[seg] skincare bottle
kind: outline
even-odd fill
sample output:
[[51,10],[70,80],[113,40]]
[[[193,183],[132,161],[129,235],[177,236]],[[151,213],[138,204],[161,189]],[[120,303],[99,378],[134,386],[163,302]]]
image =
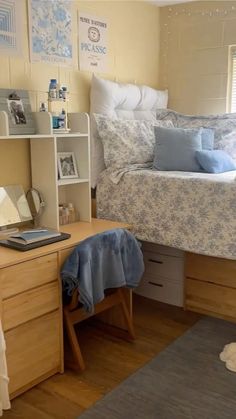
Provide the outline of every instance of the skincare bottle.
[[74,203],[68,203],[69,219],[69,223],[71,223],[75,222],[75,210],[73,204]]
[[52,79],[50,80],[49,89],[49,99],[56,99],[57,97],[57,81],[56,79]]
[[63,205],[62,214],[62,221],[63,225],[68,224],[69,212],[67,207]]
[[59,225],[63,225],[63,206],[60,205],[59,208]]
[[67,98],[67,87],[66,86],[62,86],[62,97],[65,102]]
[[63,91],[61,86],[59,89],[59,99],[63,99]]
[[46,112],[47,110],[46,103],[42,102],[40,105],[39,111],[42,112]]
[[58,118],[58,122],[59,128],[64,129],[66,128],[66,112],[63,108],[62,111]]

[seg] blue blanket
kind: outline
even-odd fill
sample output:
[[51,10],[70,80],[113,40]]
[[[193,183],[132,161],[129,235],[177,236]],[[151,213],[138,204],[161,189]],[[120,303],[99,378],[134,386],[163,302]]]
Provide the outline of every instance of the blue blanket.
[[62,267],[61,274],[63,290],[70,297],[74,290],[78,288],[79,294],[79,302],[81,302],[85,310],[92,313],[96,304],[104,299],[104,290],[109,288],[126,287],[133,288],[138,286],[140,280],[144,270],[143,258],[139,243],[129,231],[122,229],[115,229],[99,234],[85,240],[78,245],[67,259]]

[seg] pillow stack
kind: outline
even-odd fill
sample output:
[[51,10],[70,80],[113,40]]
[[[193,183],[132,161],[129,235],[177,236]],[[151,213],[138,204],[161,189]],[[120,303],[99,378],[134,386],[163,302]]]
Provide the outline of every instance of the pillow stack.
[[196,129],[170,128],[156,127],[154,128],[156,140],[154,151],[154,156],[153,169],[159,170],[170,171],[204,172],[211,173],[219,173],[231,170],[236,170],[236,166],[232,158],[224,152],[219,150],[213,150],[214,146],[214,130],[204,128]]
[[154,127],[160,126],[165,127],[173,127],[173,124],[169,121],[145,120],[133,120],[111,119],[99,114],[93,114],[97,125],[98,133],[101,139],[103,145],[104,157],[106,168],[112,167],[117,168],[122,168],[128,165],[135,164],[144,164],[148,163],[152,164],[154,156],[154,150],[155,140]]

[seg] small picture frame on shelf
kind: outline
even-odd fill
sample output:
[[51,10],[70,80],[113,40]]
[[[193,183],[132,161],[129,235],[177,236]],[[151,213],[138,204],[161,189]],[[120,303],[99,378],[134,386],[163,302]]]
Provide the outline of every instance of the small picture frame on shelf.
[[79,176],[75,157],[74,152],[58,152],[57,155],[59,179],[63,179],[78,178]]
[[9,134],[12,135],[35,134],[36,130],[35,123],[32,112],[29,97],[28,91],[24,90],[4,89],[0,89],[0,111],[6,112],[7,116],[9,130]]

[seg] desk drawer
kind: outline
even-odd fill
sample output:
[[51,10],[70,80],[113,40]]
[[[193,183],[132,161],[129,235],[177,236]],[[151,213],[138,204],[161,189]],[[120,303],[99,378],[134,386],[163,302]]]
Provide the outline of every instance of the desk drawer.
[[54,282],[47,284],[32,290],[27,291],[5,300],[4,299],[2,305],[3,321],[3,329],[6,331],[28,321],[54,310],[59,307],[59,288],[58,281],[54,281]]
[[212,315],[220,315],[230,317],[236,319],[236,289],[225,287],[218,285],[187,278],[186,280],[185,299],[185,307],[190,310]]
[[5,299],[12,296],[17,294],[44,284],[57,279],[57,254],[53,253],[48,255],[36,258],[26,262],[19,263],[19,264],[4,268],[0,270],[0,282],[2,294],[2,298]]
[[144,252],[144,256],[145,270],[144,276],[149,278],[154,279],[160,276],[175,280],[179,279],[183,281],[184,269],[184,263],[182,258],[170,256],[152,252]]
[[29,386],[35,380],[40,383],[40,378],[47,374],[54,373],[60,370],[60,310],[56,311],[24,324],[5,333],[6,345],[7,351],[6,351],[8,370],[10,380],[9,385],[9,389],[11,396],[17,394],[25,386]]
[[195,279],[199,279],[202,281],[211,282],[217,284],[234,288],[236,288],[236,260],[230,260],[224,259],[188,253],[186,255],[186,264],[185,269],[186,277]]

